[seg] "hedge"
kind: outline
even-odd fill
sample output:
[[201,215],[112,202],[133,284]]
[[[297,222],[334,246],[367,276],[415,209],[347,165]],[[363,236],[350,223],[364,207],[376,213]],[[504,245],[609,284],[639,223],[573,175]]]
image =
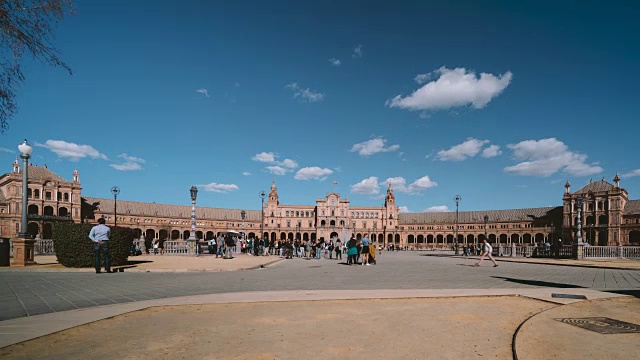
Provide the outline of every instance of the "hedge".
[[[64,223],[59,223],[53,225],[53,240],[56,255],[59,263],[67,267],[95,267],[93,242],[88,237],[90,230],[94,225],[86,224]],[[134,229],[119,227],[111,227],[111,233],[109,243],[110,266],[127,264],[130,249],[135,235]],[[102,265],[104,265],[104,260],[101,255]]]

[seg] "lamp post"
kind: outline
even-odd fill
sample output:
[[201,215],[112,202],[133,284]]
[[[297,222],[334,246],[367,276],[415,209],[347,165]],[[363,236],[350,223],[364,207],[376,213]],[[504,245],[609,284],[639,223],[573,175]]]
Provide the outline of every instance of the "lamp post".
[[299,221],[296,226],[296,237],[294,241],[296,240],[300,240],[300,233],[299,235],[300,231],[301,224]]
[[459,215],[458,206],[459,208],[459,203],[462,199],[460,195],[456,194],[454,198],[454,200],[456,204],[456,217],[455,234],[454,247],[455,251],[455,255],[459,255],[458,238],[458,231]]
[[246,211],[244,210],[242,210],[240,214],[241,215],[242,223],[242,238],[243,242],[245,238],[245,223],[244,223],[246,215]]
[[[264,234],[264,199],[266,195],[265,191],[260,191],[259,195],[261,199],[261,233],[259,238],[263,240]],[[254,240],[254,252],[257,257],[259,254],[259,247],[257,246],[256,245]]]
[[577,217],[577,224],[576,222],[577,230],[577,245],[579,246],[583,246],[584,244],[582,236],[582,220],[581,222],[582,212],[583,200],[582,198],[578,198],[577,200],[576,198],[576,205],[578,206]]
[[113,194],[114,198],[114,227],[118,226],[117,225],[117,195],[119,194],[120,190],[117,186],[113,186],[111,189],[111,193]]
[[21,221],[21,226],[19,234],[19,237],[25,239],[27,238],[27,215],[28,199],[27,195],[28,183],[28,161],[30,157],[30,153],[32,152],[32,147],[28,144],[26,138],[23,143],[18,146],[18,148],[21,154],[20,156],[23,160],[22,171],[22,198]]
[[484,217],[484,231],[485,239],[486,239],[488,243],[489,241],[487,233],[487,224],[489,219],[488,215],[485,214]]
[[197,194],[198,190],[196,186],[192,186],[190,190],[191,200],[192,204],[191,221],[191,232],[189,237],[188,242],[193,242],[194,254],[196,256],[198,256],[198,252],[197,245],[198,240],[196,236],[196,216],[195,207]]

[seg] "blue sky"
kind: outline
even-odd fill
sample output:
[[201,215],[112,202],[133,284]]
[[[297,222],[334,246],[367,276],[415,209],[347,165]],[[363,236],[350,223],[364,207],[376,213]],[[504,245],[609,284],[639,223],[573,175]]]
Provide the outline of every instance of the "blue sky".
[[0,161],[9,173],[18,143],[26,137],[34,147],[33,163],[47,167],[69,180],[74,169],[79,169],[84,196],[109,197],[113,185],[121,187],[120,199],[188,205],[190,186],[199,185],[198,204],[202,206],[259,209],[259,190],[267,190],[275,177],[283,204],[312,204],[333,188],[356,206],[381,205],[387,182],[395,186],[397,203],[410,211],[455,209],[454,194],[462,195],[461,210],[500,209],[560,205],[566,179],[577,189],[591,180],[611,180],[618,171],[632,199],[640,194],[640,164],[634,149],[640,128],[637,108],[640,57],[638,7],[631,2],[573,5],[569,2],[449,1],[437,5],[359,1],[342,4],[334,2],[231,2],[157,1],[153,5],[140,1],[76,1],[77,14],[60,23],[55,43],[74,75],[25,59],[24,68],[27,79],[18,91],[19,112],[5,135],[0,135]]

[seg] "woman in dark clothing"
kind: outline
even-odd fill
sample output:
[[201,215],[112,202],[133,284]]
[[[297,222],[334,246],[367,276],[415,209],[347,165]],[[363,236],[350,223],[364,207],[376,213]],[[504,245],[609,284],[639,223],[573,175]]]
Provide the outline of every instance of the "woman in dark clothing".
[[354,265],[356,260],[357,252],[357,243],[356,238],[352,236],[350,240],[347,242],[347,246],[348,250],[347,249],[348,261],[348,265]]

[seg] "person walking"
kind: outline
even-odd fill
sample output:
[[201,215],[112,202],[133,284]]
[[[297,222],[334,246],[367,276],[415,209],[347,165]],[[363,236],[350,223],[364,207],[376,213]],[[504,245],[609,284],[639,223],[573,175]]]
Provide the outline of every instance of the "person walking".
[[492,255],[492,251],[493,249],[486,239],[484,239],[482,249],[483,253],[481,257],[479,262],[474,265],[479,267],[481,263],[485,257],[487,257],[494,263],[494,267],[498,267],[498,265]]
[[361,255],[362,253],[362,265],[364,266],[368,266],[369,264],[368,259],[369,261],[369,255],[370,251],[369,244],[370,246],[370,241],[366,233],[365,232],[362,242]]
[[109,259],[109,248],[108,244],[110,233],[110,228],[105,225],[105,218],[99,218],[98,221],[99,224],[93,227],[90,232],[89,235],[90,240],[93,242],[94,249],[95,265],[95,269],[96,273],[101,273],[101,252],[104,256],[105,268],[106,273],[112,273],[110,266]]
[[352,236],[350,240],[347,242],[347,246],[348,250],[347,251],[348,259],[347,261],[348,265],[355,265],[356,263],[357,249],[357,242],[354,236]]
[[338,238],[335,245],[336,259],[337,260],[342,260],[342,243],[340,239]]
[[216,258],[220,257],[223,258],[224,256],[224,241],[222,236],[220,235],[219,235],[216,240]]

